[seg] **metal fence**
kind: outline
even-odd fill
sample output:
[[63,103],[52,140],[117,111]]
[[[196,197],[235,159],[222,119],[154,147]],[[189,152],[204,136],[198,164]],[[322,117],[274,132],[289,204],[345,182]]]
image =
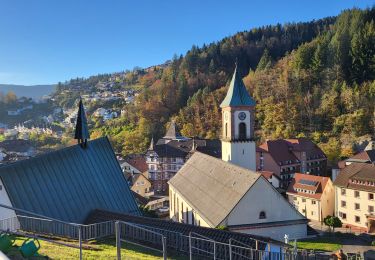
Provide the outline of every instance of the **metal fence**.
[[188,235],[164,229],[157,228],[150,226],[120,221],[110,221],[88,225],[83,225],[63,222],[51,219],[45,219],[40,217],[18,216],[19,217],[0,220],[0,230],[14,232],[25,232],[40,236],[41,235],[49,235],[57,237],[62,237],[77,240],[80,251],[79,259],[82,259],[82,241],[86,241],[106,237],[116,237],[116,244],[119,260],[121,257],[121,250],[123,243],[131,243],[159,252],[165,260],[167,256],[167,248],[175,252],[179,252],[187,256],[191,259],[209,259],[220,260],[224,259],[235,260],[245,259],[258,260],[296,260],[319,259],[329,259],[329,256],[316,254],[310,254],[306,251],[290,251],[270,252],[270,248],[266,246],[266,250],[257,250],[259,245],[262,249],[267,244],[258,240],[256,248],[238,241],[231,239],[226,243],[216,241],[208,237],[192,232]]

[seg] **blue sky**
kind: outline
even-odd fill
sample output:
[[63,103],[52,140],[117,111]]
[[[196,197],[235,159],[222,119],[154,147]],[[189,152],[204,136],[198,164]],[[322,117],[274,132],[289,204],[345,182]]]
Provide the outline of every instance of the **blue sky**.
[[374,5],[375,1],[363,0],[267,0],[228,1],[194,0],[179,1],[175,0],[117,0],[63,0],[59,1],[47,0],[0,0],[0,84],[49,84],[77,77],[85,77],[101,73],[107,73],[131,69],[136,66],[145,67],[162,63],[176,54],[184,54],[194,44],[199,45],[216,41],[240,31],[246,30],[263,25],[290,22],[306,21],[339,14],[341,10],[354,7],[365,8]]

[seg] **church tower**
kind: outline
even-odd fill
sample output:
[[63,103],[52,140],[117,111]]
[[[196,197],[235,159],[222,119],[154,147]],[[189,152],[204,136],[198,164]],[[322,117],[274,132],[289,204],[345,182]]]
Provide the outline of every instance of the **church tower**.
[[238,72],[237,64],[226,96],[220,106],[222,109],[222,160],[230,162],[237,165],[251,170],[256,171],[256,145],[254,139],[254,129],[255,103],[254,99],[249,94]]

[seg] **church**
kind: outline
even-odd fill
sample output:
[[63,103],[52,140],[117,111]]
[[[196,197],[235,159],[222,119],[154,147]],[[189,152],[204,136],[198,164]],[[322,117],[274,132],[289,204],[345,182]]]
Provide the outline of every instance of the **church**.
[[196,151],[169,182],[170,214],[170,219],[174,221],[194,225],[215,228],[221,227],[231,231],[264,236],[283,241],[286,234],[290,239],[302,238],[307,236],[307,219],[302,215],[260,174],[256,172],[256,147],[254,136],[255,108],[256,104],[254,100],[249,94],[238,72],[236,67],[226,96],[220,106],[222,110],[222,156],[221,160],[212,156]]

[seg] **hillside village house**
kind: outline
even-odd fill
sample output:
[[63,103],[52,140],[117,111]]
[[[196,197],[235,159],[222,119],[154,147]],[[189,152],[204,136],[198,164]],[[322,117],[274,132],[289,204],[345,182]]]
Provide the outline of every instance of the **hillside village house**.
[[326,216],[330,215],[334,215],[335,203],[334,195],[335,195],[333,184],[329,177],[325,177],[303,174],[299,173],[295,173],[294,177],[291,183],[288,188],[287,193],[288,199],[291,204],[295,206],[295,208],[307,218],[311,220],[322,222]]
[[257,147],[256,157],[257,171],[270,171],[277,174],[282,178],[282,187],[287,188],[291,180],[296,172],[305,173],[316,175],[325,175],[326,171],[327,159],[323,151],[315,144],[310,140],[306,138],[298,138],[294,139],[289,139],[269,140]]
[[276,188],[280,188],[281,179],[280,178],[278,175],[272,172],[268,171],[260,171],[259,173],[266,179]]
[[151,183],[144,173],[137,173],[132,176],[132,183],[131,190],[144,197],[148,194],[151,189]]
[[339,217],[345,226],[362,231],[371,233],[375,232],[375,163],[368,163],[354,162],[342,169],[334,182],[335,187],[336,203],[335,215]]
[[255,102],[248,93],[236,69],[232,78],[226,97],[221,104],[223,117],[222,160],[196,151],[169,182],[170,218],[175,221],[195,225],[216,228],[222,226],[226,227],[231,231],[267,236],[282,241],[287,233],[290,239],[306,237],[307,233],[307,219],[300,213],[259,173],[255,172],[256,164],[255,160],[256,156],[255,144],[253,135],[254,131],[254,118]]
[[174,122],[172,122],[165,136],[156,143],[152,140],[149,148],[146,154],[146,162],[148,166],[149,178],[153,185],[152,189],[154,192],[164,194],[168,192],[168,182],[184,164],[189,156],[196,150],[217,157],[221,157],[221,146],[219,140],[193,139],[181,136],[178,131]]

